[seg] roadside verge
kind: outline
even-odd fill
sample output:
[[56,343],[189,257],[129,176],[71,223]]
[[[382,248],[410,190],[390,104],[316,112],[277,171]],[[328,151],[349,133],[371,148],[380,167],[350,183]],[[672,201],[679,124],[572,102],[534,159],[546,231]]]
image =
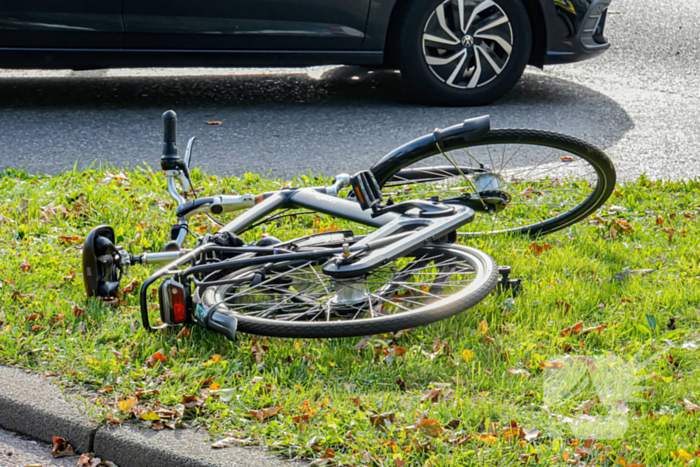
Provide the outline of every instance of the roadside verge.
[[213,450],[208,442],[206,433],[192,430],[156,431],[126,425],[120,428],[103,428],[83,414],[75,404],[68,401],[60,388],[40,374],[28,372],[22,369],[0,366],[0,427],[10,431],[17,432],[51,444],[53,436],[65,438],[78,453],[93,452],[95,456],[112,461],[120,467],[161,467],[180,466],[184,467],[243,466],[277,467],[307,465],[302,462],[291,462],[254,448],[232,447],[220,450]]

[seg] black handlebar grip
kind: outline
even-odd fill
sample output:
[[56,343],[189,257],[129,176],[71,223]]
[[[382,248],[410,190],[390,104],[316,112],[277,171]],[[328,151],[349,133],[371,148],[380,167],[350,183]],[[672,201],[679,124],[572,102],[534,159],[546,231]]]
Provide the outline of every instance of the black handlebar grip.
[[168,110],[163,115],[164,136],[163,143],[163,158],[178,158],[178,152],[176,144],[177,140],[177,114],[172,110]]
[[232,341],[236,341],[237,321],[235,317],[212,311],[209,315],[206,321],[206,328],[222,334]]

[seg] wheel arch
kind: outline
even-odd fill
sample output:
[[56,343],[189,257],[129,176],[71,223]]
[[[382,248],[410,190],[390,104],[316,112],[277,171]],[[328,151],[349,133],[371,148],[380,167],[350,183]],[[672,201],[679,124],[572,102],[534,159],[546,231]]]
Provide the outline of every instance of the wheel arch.
[[[383,42],[384,58],[384,65],[390,68],[395,66],[395,53],[397,44],[398,28],[403,13],[412,0],[373,0],[368,23],[368,33],[376,37],[366,42],[363,48],[372,43],[377,41],[376,34],[371,34],[372,26],[385,22]],[[543,68],[547,47],[547,27],[542,3],[550,0],[520,0],[526,9],[532,32],[532,47],[528,64]]]

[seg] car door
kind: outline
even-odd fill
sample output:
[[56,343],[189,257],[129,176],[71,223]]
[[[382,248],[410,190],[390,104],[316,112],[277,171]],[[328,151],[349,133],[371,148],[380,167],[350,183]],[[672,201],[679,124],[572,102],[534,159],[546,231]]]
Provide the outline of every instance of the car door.
[[362,43],[370,0],[124,0],[125,48],[233,50],[357,50]]
[[0,47],[11,48],[117,48],[121,46],[123,27],[121,16],[122,0],[0,0]]

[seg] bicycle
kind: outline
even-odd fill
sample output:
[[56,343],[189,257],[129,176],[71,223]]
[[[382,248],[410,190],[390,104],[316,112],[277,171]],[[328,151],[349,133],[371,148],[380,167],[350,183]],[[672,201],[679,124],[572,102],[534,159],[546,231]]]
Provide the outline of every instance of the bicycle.
[[[190,167],[195,137],[189,139],[184,160],[177,155],[177,115],[172,110],[163,114],[164,138],[161,166],[166,175],[169,194],[176,202],[177,223],[171,227],[171,240],[162,251],[133,255],[115,244],[114,230],[105,224],[90,231],[83,248],[83,279],[88,297],[112,298],[117,296],[121,279],[131,264],[162,266],[142,284],[139,295],[142,324],[149,331],[195,323],[234,340],[237,332],[279,337],[320,338],[363,336],[422,326],[459,314],[479,303],[496,288],[516,287],[519,283],[509,278],[507,267],[500,270],[490,256],[475,248],[457,244],[458,237],[499,233],[538,235],[559,230],[587,217],[605,202],[615,187],[615,167],[604,152],[574,137],[533,130],[491,130],[489,116],[479,117],[419,138],[389,153],[369,170],[336,176],[331,186],[284,189],[260,194],[222,195],[197,198],[191,182]],[[377,229],[362,236],[350,230],[325,232],[285,241],[270,236],[246,245],[238,235],[249,229],[284,216],[276,211],[301,208]],[[195,214],[212,216],[245,210],[213,235],[198,236],[192,249],[183,248],[190,232],[187,221]],[[149,289],[157,282],[161,324],[153,325],[149,313]],[[454,152],[462,151],[467,159],[460,162]],[[506,146],[518,148],[506,157]],[[551,170],[549,176],[541,177],[543,169]],[[524,156],[530,150],[539,156]],[[521,173],[537,175],[526,179]],[[542,148],[549,152],[540,159]]]

